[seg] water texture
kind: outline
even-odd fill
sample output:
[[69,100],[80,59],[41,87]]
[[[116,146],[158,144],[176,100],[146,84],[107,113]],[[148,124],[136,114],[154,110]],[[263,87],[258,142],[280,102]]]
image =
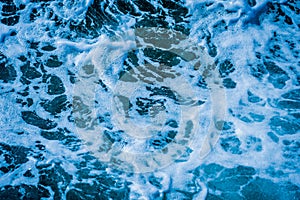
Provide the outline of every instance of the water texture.
[[213,1],[205,0],[57,0],[0,0],[0,169],[0,200],[31,199],[65,199],[69,200],[110,199],[181,200],[185,199],[232,200],[244,199],[255,200],[285,200],[300,199],[300,112],[300,2],[291,0],[219,0]]

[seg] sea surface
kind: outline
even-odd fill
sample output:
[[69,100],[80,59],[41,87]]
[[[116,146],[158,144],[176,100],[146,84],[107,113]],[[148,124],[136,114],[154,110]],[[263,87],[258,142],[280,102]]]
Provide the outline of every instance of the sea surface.
[[293,0],[0,0],[0,196],[0,200],[36,199],[75,200],[202,200],[300,200],[300,1]]

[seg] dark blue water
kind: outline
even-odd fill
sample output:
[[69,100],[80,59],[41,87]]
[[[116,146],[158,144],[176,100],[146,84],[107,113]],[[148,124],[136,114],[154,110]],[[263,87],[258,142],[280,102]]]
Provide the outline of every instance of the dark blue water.
[[300,199],[300,177],[299,173],[300,151],[299,131],[300,87],[300,64],[299,60],[300,46],[300,5],[298,1],[240,0],[236,1],[150,0],[0,0],[1,15],[0,34],[0,200],[31,199],[112,199],[117,200],[130,199],[177,200],[188,199],[233,200],[244,199],[255,200]]

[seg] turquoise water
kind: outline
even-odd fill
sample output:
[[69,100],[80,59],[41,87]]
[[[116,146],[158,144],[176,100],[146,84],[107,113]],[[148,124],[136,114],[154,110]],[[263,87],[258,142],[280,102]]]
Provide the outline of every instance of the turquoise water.
[[300,6],[298,1],[239,0],[235,1],[117,0],[71,0],[0,0],[1,15],[0,38],[0,199],[145,199],[230,199],[269,199],[300,199],[299,152],[300,67],[299,56],[300,49],[299,18]]

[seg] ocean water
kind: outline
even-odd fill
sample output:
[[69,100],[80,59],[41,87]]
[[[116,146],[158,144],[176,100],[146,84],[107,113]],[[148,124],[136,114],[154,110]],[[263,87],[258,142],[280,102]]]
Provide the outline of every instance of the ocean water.
[[289,0],[141,0],[0,0],[1,15],[0,34],[0,200],[24,199],[115,200],[181,200],[185,199],[232,200],[244,199],[255,200],[300,200],[300,58],[300,1]]

